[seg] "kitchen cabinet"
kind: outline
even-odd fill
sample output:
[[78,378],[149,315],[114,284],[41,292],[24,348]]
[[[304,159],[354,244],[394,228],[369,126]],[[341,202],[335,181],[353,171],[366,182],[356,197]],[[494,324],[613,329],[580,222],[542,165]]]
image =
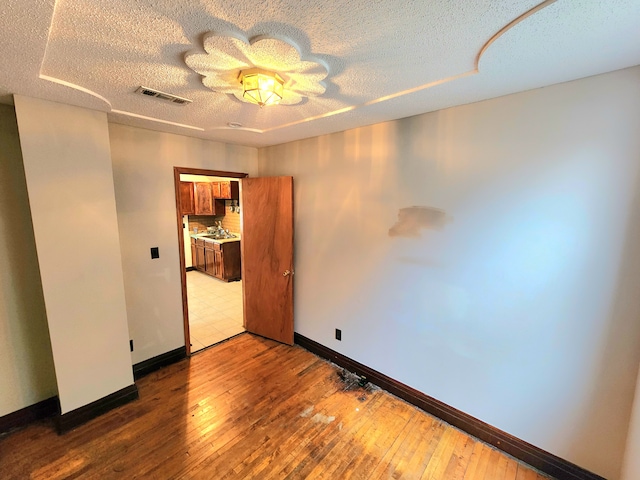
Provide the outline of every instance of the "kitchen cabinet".
[[220,279],[224,279],[224,258],[221,250],[214,250],[214,270],[213,275]]
[[200,239],[196,239],[192,238],[192,254],[195,262],[194,266],[198,270],[227,282],[240,279],[241,275],[241,268],[240,245],[240,241],[226,242],[221,244]]
[[179,199],[180,211],[181,215],[195,215],[194,190],[194,186],[193,182],[182,182],[182,180],[179,184]]
[[218,198],[225,199],[232,199],[239,200],[239,182],[235,181],[228,181],[226,182],[220,182],[220,193]]
[[211,187],[210,183],[206,182],[195,182],[195,215],[213,215],[213,199],[212,194]]
[[230,281],[240,279],[241,275],[240,241],[228,242],[221,244],[213,244],[219,248],[214,251],[216,262],[215,276],[225,281]]
[[224,201],[222,200],[215,199],[213,195],[212,182],[196,182],[194,191],[195,195],[194,201],[195,207],[195,215],[211,215],[216,216],[225,214],[225,208]]
[[211,242],[205,242],[204,257],[204,272],[210,275],[215,276],[216,268],[215,262],[214,245],[216,245]]
[[239,200],[239,181],[224,181],[222,182],[212,182],[211,186],[213,198],[220,199],[232,199]]
[[202,239],[197,239],[195,245],[195,255],[194,259],[196,269],[205,272],[205,246],[206,242]]

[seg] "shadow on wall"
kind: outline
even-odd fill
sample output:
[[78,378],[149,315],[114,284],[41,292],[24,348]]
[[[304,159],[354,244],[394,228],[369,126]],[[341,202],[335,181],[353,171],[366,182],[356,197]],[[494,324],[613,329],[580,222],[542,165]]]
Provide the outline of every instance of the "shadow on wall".
[[[599,362],[594,367],[594,380],[590,397],[584,399],[584,421],[580,422],[575,431],[575,439],[591,439],[600,438],[603,444],[611,445],[620,458],[615,460],[621,464],[630,423],[636,384],[628,379],[637,379],[640,361],[640,323],[637,319],[637,313],[640,309],[640,279],[638,274],[640,267],[640,172],[633,186],[634,197],[630,203],[629,214],[624,223],[627,227],[612,301],[606,322],[608,330],[604,332],[598,357]],[[568,448],[578,456],[593,455],[594,451],[583,442],[577,442]],[[596,455],[601,455],[600,462],[604,463],[607,452],[602,449]],[[619,412],[615,417],[609,412]]]

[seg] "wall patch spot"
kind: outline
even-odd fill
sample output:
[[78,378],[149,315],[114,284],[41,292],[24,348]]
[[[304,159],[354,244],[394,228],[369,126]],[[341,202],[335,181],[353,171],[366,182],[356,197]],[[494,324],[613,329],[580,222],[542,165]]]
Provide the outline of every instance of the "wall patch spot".
[[398,220],[389,230],[389,236],[394,237],[402,237],[413,238],[421,236],[421,229],[440,230],[450,221],[444,210],[432,207],[422,206],[413,206],[400,209],[398,215]]

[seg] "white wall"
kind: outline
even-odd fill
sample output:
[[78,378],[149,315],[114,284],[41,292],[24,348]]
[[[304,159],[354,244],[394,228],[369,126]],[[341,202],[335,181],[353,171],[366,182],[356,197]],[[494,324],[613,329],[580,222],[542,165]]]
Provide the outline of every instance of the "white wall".
[[[178,242],[178,232],[176,220],[176,208],[173,167],[176,166],[257,174],[257,149],[220,143],[114,124],[109,127],[125,285],[130,334],[134,341],[133,364],[140,362],[185,345],[184,340]],[[149,248],[159,246],[160,259],[151,260]]]
[[6,105],[0,105],[0,266],[0,355],[0,417],[56,395],[57,389],[41,284],[19,140],[17,123],[14,108]]
[[128,341],[127,323],[106,113],[15,95],[15,105],[36,245],[61,406],[63,414],[113,393],[132,384],[133,380]]
[[[293,175],[295,179],[296,279],[295,318],[296,331],[520,438],[608,478],[619,478],[640,354],[640,89],[640,67],[382,124],[263,149],[259,151],[260,175]],[[389,230],[397,221],[400,208],[421,206],[444,210],[446,217],[443,228],[422,229],[418,237],[389,236]],[[334,328],[342,328],[342,342],[333,339]]]

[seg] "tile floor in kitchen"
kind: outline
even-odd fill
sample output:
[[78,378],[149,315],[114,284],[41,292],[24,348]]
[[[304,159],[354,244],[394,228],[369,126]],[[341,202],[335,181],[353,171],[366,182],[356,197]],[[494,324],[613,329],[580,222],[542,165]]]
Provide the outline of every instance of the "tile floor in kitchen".
[[245,331],[243,327],[242,281],[231,282],[227,283],[197,271],[188,271],[187,276],[187,290],[190,332],[191,340],[191,352],[195,352]]

